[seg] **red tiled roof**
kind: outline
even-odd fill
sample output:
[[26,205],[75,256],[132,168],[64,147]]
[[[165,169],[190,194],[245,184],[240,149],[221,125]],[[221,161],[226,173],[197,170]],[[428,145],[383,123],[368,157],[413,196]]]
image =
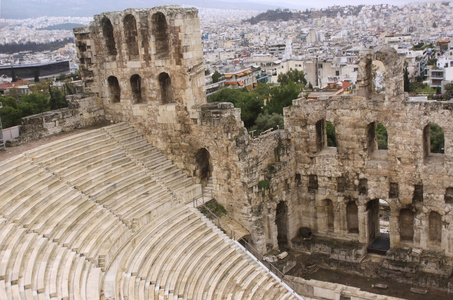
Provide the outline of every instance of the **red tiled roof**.
[[0,84],[0,89],[5,89],[15,87],[26,85],[30,84],[32,82],[30,81],[18,81],[16,82]]

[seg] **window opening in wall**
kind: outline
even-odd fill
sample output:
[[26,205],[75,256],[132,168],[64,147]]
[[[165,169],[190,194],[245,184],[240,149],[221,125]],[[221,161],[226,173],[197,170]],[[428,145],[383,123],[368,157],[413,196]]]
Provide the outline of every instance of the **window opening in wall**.
[[377,123],[373,122],[368,125],[366,130],[367,132],[367,147],[368,155],[370,155],[375,151],[377,147],[376,136],[376,124]]
[[359,195],[366,195],[367,193],[367,179],[365,178],[361,178],[363,179],[359,179],[359,185],[358,187]]
[[337,177],[337,192],[344,192],[346,188],[346,182],[345,178],[341,176],[342,177]]
[[376,199],[368,202],[367,205],[365,215],[366,225],[368,228],[368,238],[369,244],[367,248],[367,252],[383,255],[390,249],[390,228],[389,224],[390,218],[390,208],[387,202],[383,199]]
[[442,219],[440,214],[436,212],[432,211],[429,215],[429,238],[430,242],[435,244],[439,244],[441,243],[442,235]]
[[430,123],[424,127],[423,134],[423,151],[425,159],[425,163],[442,163],[444,158],[443,154],[445,153],[444,145],[445,145],[444,137],[444,133],[442,128],[436,124]]
[[117,53],[114,36],[113,29],[111,22],[108,18],[104,18],[102,21],[102,26],[103,34],[105,41],[108,54],[108,55],[115,56],[117,55]]
[[139,53],[137,37],[138,36],[137,29],[137,25],[136,20],[134,16],[130,14],[127,14],[123,21],[124,28],[124,32],[130,61],[131,60],[140,58],[139,57]]
[[131,75],[130,81],[133,99],[134,104],[141,103],[144,101],[144,89],[142,86],[142,80],[140,76],[136,74],[132,76]]
[[334,231],[334,221],[335,221],[333,204],[332,200],[328,199],[326,199],[325,201],[324,199],[325,212],[326,216],[325,217],[327,227],[326,225],[326,227],[328,231]]
[[166,18],[164,14],[159,12],[152,15],[152,31],[155,39],[156,55],[157,58],[160,59],[168,58],[169,54],[168,31]]
[[398,198],[399,196],[399,187],[398,183],[395,183],[391,182],[389,186],[389,198]]
[[357,205],[354,201],[350,201],[347,205],[347,222],[348,232],[351,233],[357,233],[359,232],[358,223],[358,209]]
[[430,133],[430,151],[431,153],[435,153],[444,154],[444,134],[443,130],[439,125],[431,123],[430,125],[429,123]]
[[158,77],[160,88],[161,96],[161,100],[162,104],[166,104],[170,103],[175,102],[174,100],[173,89],[171,84],[171,80],[170,76],[166,73],[161,73]]
[[287,230],[288,216],[288,209],[286,204],[284,201],[280,201],[282,202],[279,202],[276,208],[276,215],[275,220],[277,227],[277,233],[278,231],[277,237],[279,249],[280,251],[284,251],[289,249],[288,244],[288,239],[287,235],[288,229]]
[[423,202],[423,185],[421,184],[419,185],[414,185],[413,202]]
[[448,187],[446,190],[444,197],[445,201],[445,203],[449,204],[453,204],[453,187]]
[[378,150],[388,150],[388,135],[387,130],[383,124],[379,122],[377,122],[376,129],[376,134],[378,146]]
[[111,103],[119,103],[120,101],[120,97],[121,91],[117,77],[111,76],[109,78],[108,76],[108,81],[109,91],[110,95]]
[[316,139],[317,151],[321,151],[325,147],[326,143],[325,138],[325,120],[323,119],[321,120],[319,120],[316,124]]
[[213,169],[212,165],[211,158],[209,151],[205,148],[200,148],[195,155],[196,166],[195,171],[195,176],[203,186],[206,186],[212,174],[212,169]]
[[382,61],[377,60],[373,60],[372,63],[372,71],[371,69],[372,74],[373,82],[372,80],[373,86],[373,91],[377,93],[384,93],[386,89],[385,78],[385,74],[386,70],[384,65]]
[[327,146],[330,147],[337,147],[337,144],[335,126],[330,121],[326,121],[326,128]]
[[373,156],[373,159],[380,159],[378,158],[386,159],[387,152],[379,150],[388,150],[388,135],[387,130],[383,124],[378,122],[373,122],[368,125],[366,130],[367,134],[367,152],[369,156]]
[[309,175],[308,191],[310,192],[314,192],[318,190],[318,180],[317,175]]
[[401,209],[399,218],[400,240],[403,241],[408,241],[412,242],[413,241],[414,231],[414,213],[409,209]]
[[297,186],[300,186],[302,182],[301,179],[301,174],[295,174],[295,182]]

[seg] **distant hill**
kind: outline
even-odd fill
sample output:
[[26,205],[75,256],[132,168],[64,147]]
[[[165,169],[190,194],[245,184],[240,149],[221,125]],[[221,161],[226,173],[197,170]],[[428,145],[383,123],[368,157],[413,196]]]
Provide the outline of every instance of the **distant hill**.
[[249,22],[252,24],[256,24],[262,21],[278,21],[301,20],[305,20],[324,17],[331,18],[335,18],[338,14],[342,16],[357,16],[360,12],[364,5],[358,5],[353,7],[349,6],[347,11],[342,7],[336,6],[321,10],[316,10],[312,11],[308,9],[302,12],[292,12],[287,9],[283,9],[269,10],[249,19],[242,21],[245,22]]
[[48,51],[53,51],[63,47],[69,43],[74,43],[74,38],[73,37],[69,38],[66,38],[62,40],[46,43],[42,43],[28,42],[24,44],[13,43],[11,44],[0,44],[0,53],[5,54],[11,54],[20,52],[25,51],[37,52]]
[[270,5],[260,4],[237,0],[211,1],[213,0],[159,0],[155,1],[143,0],[131,0],[127,1],[119,0],[98,0],[94,1],[88,0],[69,1],[65,0],[49,0],[45,1],[27,0],[16,0],[12,1],[3,1],[1,8],[1,18],[17,19],[32,18],[46,16],[50,17],[55,16],[90,17],[96,14],[109,11],[118,11],[130,8],[150,8],[162,5],[177,5],[195,7],[226,9],[261,10],[275,9],[279,5]]
[[46,27],[37,29],[40,30],[71,30],[71,31],[75,28],[80,27],[84,27],[87,25],[76,23],[65,23],[63,24],[59,24]]

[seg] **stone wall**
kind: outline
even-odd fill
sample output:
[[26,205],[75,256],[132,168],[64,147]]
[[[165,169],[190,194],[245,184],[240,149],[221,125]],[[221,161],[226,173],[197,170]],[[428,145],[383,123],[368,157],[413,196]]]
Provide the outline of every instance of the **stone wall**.
[[[292,106],[284,109],[285,128],[257,138],[250,137],[240,118],[240,110],[229,103],[206,103],[199,22],[196,10],[170,6],[105,13],[96,16],[90,27],[75,29],[75,33],[85,91],[92,92],[96,103],[102,106],[107,121],[125,121],[137,126],[149,141],[199,182],[205,185],[208,178],[213,180],[215,198],[227,209],[228,215],[250,230],[252,244],[263,253],[273,249],[295,247],[303,250],[329,253],[334,259],[358,262],[366,255],[366,248],[379,234],[379,214],[380,198],[389,204],[390,249],[387,253],[386,268],[411,272],[399,266],[413,264],[423,272],[449,277],[452,269],[453,243],[452,228],[453,182],[450,165],[453,161],[453,123],[452,118],[453,102],[412,102],[405,98],[403,87],[403,61],[392,48],[381,47],[362,53],[359,68],[358,86],[354,94],[323,100],[294,99]],[[430,153],[429,126],[432,122],[442,127],[445,137],[445,154]],[[385,93],[374,92],[372,64],[379,60],[384,71]],[[378,122],[384,125],[388,133],[388,150],[379,149],[375,133]],[[297,239],[300,227],[307,227],[323,242],[307,244]],[[327,120],[335,126],[337,147],[327,147],[326,130]],[[346,245],[346,249],[331,249],[337,245]],[[96,115],[95,111],[86,112],[87,116]]]
[[387,300],[397,300],[402,298],[380,295],[364,291],[359,288],[334,283],[326,282],[315,280],[307,280],[297,277],[287,276],[287,280],[290,280],[295,286],[295,290],[299,295],[316,299],[343,299],[366,300],[380,300],[378,299]]
[[32,140],[36,140],[48,136],[57,134],[61,132],[68,132],[76,129],[103,123],[105,122],[104,111],[102,104],[97,97],[85,95],[72,95],[67,97],[68,107],[39,114],[25,117],[21,119],[20,137],[11,143],[18,144]]

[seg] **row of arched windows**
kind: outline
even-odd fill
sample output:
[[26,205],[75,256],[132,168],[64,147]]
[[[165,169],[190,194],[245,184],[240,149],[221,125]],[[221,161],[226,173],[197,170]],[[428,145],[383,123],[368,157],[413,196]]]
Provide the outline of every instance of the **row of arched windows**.
[[[398,223],[401,241],[413,242],[414,236],[414,221],[415,213],[411,210],[407,208],[400,209]],[[442,239],[442,217],[437,211],[430,211],[428,218],[428,237],[430,242],[436,244],[440,244]],[[348,233],[359,233],[358,218],[358,205],[353,201],[349,201],[346,206],[347,220],[347,227]],[[335,212],[333,202],[329,199],[323,200],[324,212],[323,220],[325,220],[325,228],[333,233],[335,225]],[[373,203],[380,200],[371,200],[367,206],[367,211],[371,208]],[[375,216],[379,217],[380,213]]]
[[[163,72],[164,73],[159,74],[158,79],[160,90],[161,104],[166,104],[170,103],[175,102],[173,93],[173,89],[171,83],[171,78],[167,73]],[[131,76],[129,81],[132,94],[132,99],[134,104],[146,102],[146,92],[144,84],[143,86],[143,81],[140,75],[135,74]],[[117,77],[113,76],[109,76],[107,80],[111,103],[119,103],[121,100],[121,88]]]
[[[430,123],[424,127],[423,134],[423,146],[424,156],[427,157],[432,153],[445,154],[444,144],[445,142],[443,129],[438,125],[434,123]],[[366,129],[367,138],[366,145],[367,151],[369,155],[373,154],[376,150],[388,150],[388,132],[384,125],[378,122],[370,122]],[[317,150],[320,151],[327,147],[337,147],[337,143],[335,127],[332,122],[322,119],[315,123],[316,137],[316,142]]]
[[[156,57],[160,59],[168,58],[169,50],[168,28],[166,18],[164,14],[160,12],[158,12],[152,15],[152,33],[155,39]],[[124,35],[127,47],[127,52],[130,60],[135,60],[139,58],[138,32],[136,18],[131,14],[129,14],[124,17],[123,21]],[[104,17],[101,22],[103,34],[108,55],[112,56],[114,59],[118,52],[115,39],[115,31],[111,22],[107,17]]]

